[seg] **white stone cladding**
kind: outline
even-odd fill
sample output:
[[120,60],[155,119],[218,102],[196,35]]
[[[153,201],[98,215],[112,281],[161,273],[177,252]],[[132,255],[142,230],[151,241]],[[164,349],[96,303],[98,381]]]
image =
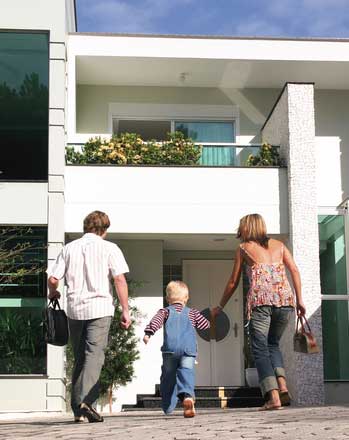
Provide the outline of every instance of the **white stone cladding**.
[[[322,342],[321,301],[319,250],[316,183],[315,131],[314,108],[314,88],[312,84],[287,83],[281,96],[263,130],[263,140],[275,145],[280,145],[280,153],[287,165],[288,171],[289,236],[289,245],[301,274],[303,298],[307,309],[308,320],[320,346]],[[320,405],[324,402],[323,353],[310,355],[295,353],[293,349],[293,336],[296,317],[294,316],[290,323],[283,339],[283,350],[289,387],[297,404],[302,405]]]

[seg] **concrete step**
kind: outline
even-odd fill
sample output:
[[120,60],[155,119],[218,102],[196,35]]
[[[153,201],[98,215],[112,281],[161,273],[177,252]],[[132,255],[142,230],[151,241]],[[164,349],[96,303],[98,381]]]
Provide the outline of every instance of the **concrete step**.
[[[259,407],[263,405],[264,401],[261,395],[259,388],[237,387],[195,387],[196,399],[196,408],[234,408],[255,407]],[[145,394],[137,395],[137,405],[123,405],[123,411],[127,411],[140,409],[149,410],[161,409],[161,398],[159,394],[159,386],[157,386],[155,395]],[[176,408],[181,408],[181,404],[179,403]]]

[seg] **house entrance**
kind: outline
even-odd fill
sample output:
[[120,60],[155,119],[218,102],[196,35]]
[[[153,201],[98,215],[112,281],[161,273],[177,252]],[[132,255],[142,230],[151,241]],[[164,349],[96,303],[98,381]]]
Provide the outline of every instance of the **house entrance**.
[[[218,316],[216,321],[211,320],[211,329],[203,332],[198,332],[198,364],[196,368],[196,386],[240,386],[244,384],[243,373],[243,303],[242,288],[240,284],[233,296],[225,307],[223,312]],[[209,309],[218,304],[232,270],[233,260],[183,260],[183,279],[188,284],[190,291],[190,300],[188,305],[201,311],[210,319]]]

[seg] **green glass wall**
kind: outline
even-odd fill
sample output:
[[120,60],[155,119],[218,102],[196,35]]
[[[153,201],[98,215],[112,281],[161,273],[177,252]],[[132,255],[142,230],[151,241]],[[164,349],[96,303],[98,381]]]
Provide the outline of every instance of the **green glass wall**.
[[0,180],[48,180],[48,125],[49,107],[48,96],[49,74],[49,46],[47,33],[24,33],[0,31],[0,168]]
[[[326,216],[319,216],[320,261],[320,274],[322,295],[347,295],[346,249],[345,232],[345,225],[346,217],[341,215],[332,215]],[[322,300],[322,317],[324,356],[324,368],[325,380],[349,380],[349,314],[348,301],[336,300]]]
[[47,227],[18,227],[2,226],[0,230],[0,374],[46,374],[46,346],[43,335],[42,320],[43,309],[46,305],[46,277],[45,270],[47,263]]

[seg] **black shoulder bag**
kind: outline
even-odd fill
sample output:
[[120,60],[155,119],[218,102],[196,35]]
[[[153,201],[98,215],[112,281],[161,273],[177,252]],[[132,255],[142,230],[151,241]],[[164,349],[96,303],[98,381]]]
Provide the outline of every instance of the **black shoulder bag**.
[[59,303],[58,299],[52,299],[49,303],[45,310],[44,319],[44,329],[45,339],[47,343],[52,345],[59,346],[63,346],[67,344],[69,339],[68,324],[67,317],[65,311],[61,309]]

